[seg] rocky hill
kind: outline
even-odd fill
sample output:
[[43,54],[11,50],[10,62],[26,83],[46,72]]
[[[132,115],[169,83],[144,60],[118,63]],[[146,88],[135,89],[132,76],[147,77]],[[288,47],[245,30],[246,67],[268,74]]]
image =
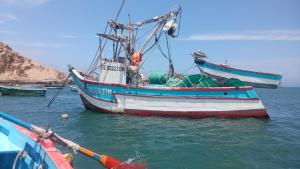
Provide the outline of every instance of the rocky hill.
[[33,61],[30,59],[23,56],[16,52],[10,47],[6,44],[2,42],[0,42],[0,83],[60,83],[65,77],[64,73],[61,72],[50,67],[43,65]]

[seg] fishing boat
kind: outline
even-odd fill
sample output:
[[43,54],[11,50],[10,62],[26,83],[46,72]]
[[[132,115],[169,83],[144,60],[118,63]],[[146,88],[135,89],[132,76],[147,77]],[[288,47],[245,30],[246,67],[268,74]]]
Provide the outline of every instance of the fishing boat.
[[47,89],[42,87],[38,87],[24,86],[0,86],[0,93],[3,95],[7,95],[24,96],[45,96],[46,94]]
[[61,89],[65,86],[61,84],[47,84],[43,86],[46,88],[49,89]]
[[68,86],[72,92],[77,92],[78,91],[76,86],[72,85],[68,85]]
[[10,122],[0,117],[0,169],[34,169],[38,168],[59,169],[71,169],[73,168],[70,164],[64,157],[59,149],[56,148],[54,143],[49,139],[44,139],[40,138],[37,134],[25,128]]
[[245,82],[254,87],[259,88],[268,88],[275,89],[279,86],[281,82],[282,76],[281,74],[277,74],[271,73],[261,72],[230,67],[228,64],[217,64],[210,62],[206,61],[206,57],[204,53],[198,51],[191,54],[195,57],[195,62],[199,68],[201,72],[207,75],[220,81],[223,81],[229,79],[238,79]]
[[[251,86],[227,87],[217,85],[211,86],[200,86],[200,82],[184,86],[175,84],[179,83],[152,84],[147,76],[140,71],[147,58],[152,56],[148,53],[155,48],[159,49],[162,55],[169,63],[169,70],[165,77],[169,80],[179,79],[180,83],[187,77],[188,81],[190,76],[175,73],[171,56],[170,43],[172,38],[176,38],[179,34],[180,29],[181,7],[170,11],[163,15],[150,18],[132,23],[130,19],[128,24],[118,23],[117,20],[120,10],[114,20],[108,21],[106,32],[98,34],[100,43],[96,54],[88,70],[83,72],[69,65],[69,71],[77,88],[85,108],[94,110],[105,113],[147,116],[188,117],[194,118],[209,117],[219,117],[242,118],[252,117],[259,118],[267,118],[269,117],[264,106],[254,90]],[[145,35],[139,31],[145,31],[149,35],[146,37],[138,37],[138,35]],[[167,39],[164,47],[160,44],[163,38]],[[197,79],[201,80],[202,76],[196,75]],[[113,51],[110,55],[104,50]],[[165,46],[168,50],[163,50]],[[148,26],[151,30],[147,30]]]
[[60,150],[56,148],[54,143],[57,143],[70,149],[76,152],[78,152],[97,161],[104,167],[108,169],[146,169],[147,167],[146,163],[130,161],[122,162],[109,155],[101,154],[101,155],[77,144],[72,141],[62,137],[50,129],[46,130],[38,126],[26,122],[16,118],[4,112],[0,112],[0,169],[5,169],[73,169],[73,157],[70,153],[62,155]]

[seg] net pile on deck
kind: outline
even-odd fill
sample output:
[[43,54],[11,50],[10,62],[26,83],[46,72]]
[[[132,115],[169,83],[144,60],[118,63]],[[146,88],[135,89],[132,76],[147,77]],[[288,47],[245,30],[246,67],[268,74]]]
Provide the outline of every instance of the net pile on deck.
[[229,79],[225,81],[221,82],[215,80],[205,75],[199,74],[188,75],[176,74],[175,76],[168,78],[168,74],[161,72],[151,72],[148,76],[149,84],[162,85],[164,85],[170,87],[235,87],[248,86],[248,83],[241,81],[237,79]]

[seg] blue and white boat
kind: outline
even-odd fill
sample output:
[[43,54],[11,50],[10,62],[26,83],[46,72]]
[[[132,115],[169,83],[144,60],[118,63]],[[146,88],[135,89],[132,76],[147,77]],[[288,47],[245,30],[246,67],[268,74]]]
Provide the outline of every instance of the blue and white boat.
[[28,123],[3,112],[0,112],[0,168],[3,169],[73,169],[73,155],[69,153],[62,155],[60,151],[55,148],[54,142],[66,147],[76,152],[80,152],[82,154],[95,160],[107,169],[146,169],[148,164],[141,162],[127,161],[123,162],[111,156],[104,154],[99,154],[72,141],[62,137],[49,128],[47,130],[33,124]]
[[20,126],[12,123],[0,117],[0,169],[34,169],[38,168],[57,169],[71,169],[73,168],[70,164],[64,157],[61,153],[61,151],[56,148],[54,143],[49,139],[41,139],[37,134],[32,132],[27,129]]
[[195,58],[195,62],[199,68],[201,72],[207,75],[220,81],[228,79],[238,79],[242,81],[246,82],[250,85],[257,88],[268,88],[275,89],[279,86],[281,82],[282,76],[281,74],[268,73],[242,69],[230,67],[228,64],[217,64],[206,61],[204,57],[200,55],[200,58],[199,56],[199,52],[195,53],[192,54]]
[[[176,37],[178,21],[181,11],[181,7],[176,10],[171,11],[162,16],[158,16],[134,23],[124,24],[118,23],[114,20],[108,21],[108,26],[111,30],[110,33],[98,34],[100,43],[97,57],[93,61],[88,71],[82,72],[71,66],[69,68],[70,73],[77,88],[83,103],[86,108],[105,113],[151,116],[184,117],[200,118],[201,117],[227,117],[236,118],[245,117],[268,118],[268,115],[264,106],[251,86],[235,87],[177,87],[165,85],[149,85],[148,78],[140,72],[143,62],[143,57],[148,57],[148,52],[155,47],[159,48],[162,54],[169,62],[169,69],[168,78],[172,78],[176,76],[170,55],[163,52],[162,48],[159,44],[160,38],[165,34],[168,48],[170,42],[169,38]],[[153,32],[145,39],[145,43],[142,44],[138,42],[137,33],[142,34],[138,31],[143,29],[146,24],[153,24],[152,30],[147,32]],[[107,45],[112,54],[108,55],[104,50]],[[134,44],[141,44],[139,49],[134,49],[138,46]],[[153,45],[148,45],[152,41]],[[147,49],[147,45],[151,46]]]

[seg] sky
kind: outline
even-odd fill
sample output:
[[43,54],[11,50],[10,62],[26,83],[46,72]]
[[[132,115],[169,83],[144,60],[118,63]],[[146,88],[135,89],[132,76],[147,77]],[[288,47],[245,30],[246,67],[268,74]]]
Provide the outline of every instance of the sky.
[[[118,21],[128,23],[128,14],[130,14],[132,22],[163,14],[177,6],[182,5],[182,17],[179,37],[171,41],[172,56],[176,72],[193,73],[198,72],[193,63],[193,59],[190,54],[196,50],[202,50],[208,57],[209,61],[217,63],[223,63],[227,60],[232,67],[244,68],[258,71],[278,73],[283,74],[282,86],[300,86],[300,0],[203,0],[199,1],[193,0],[126,0],[125,4]],[[0,0],[0,41],[4,42],[23,55],[43,64],[48,65],[66,72],[68,64],[85,71],[90,64],[98,47],[98,40],[96,33],[103,32],[108,20],[114,17],[121,3],[121,0],[91,0],[87,1],[71,0]],[[168,70],[168,63],[158,51],[153,51],[147,60],[142,71],[156,70],[163,71]]]

